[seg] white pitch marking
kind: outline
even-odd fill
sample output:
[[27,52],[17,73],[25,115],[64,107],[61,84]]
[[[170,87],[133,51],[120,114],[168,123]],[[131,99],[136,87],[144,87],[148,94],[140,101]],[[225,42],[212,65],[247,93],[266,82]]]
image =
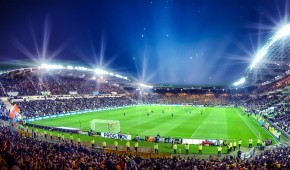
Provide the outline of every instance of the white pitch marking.
[[258,140],[258,137],[251,127],[249,126],[241,116],[239,112],[235,109],[236,113],[237,111],[240,117],[248,127],[254,134],[257,138]]
[[191,139],[193,135],[194,136],[195,133],[199,130],[200,126],[193,132],[193,134],[191,135]]

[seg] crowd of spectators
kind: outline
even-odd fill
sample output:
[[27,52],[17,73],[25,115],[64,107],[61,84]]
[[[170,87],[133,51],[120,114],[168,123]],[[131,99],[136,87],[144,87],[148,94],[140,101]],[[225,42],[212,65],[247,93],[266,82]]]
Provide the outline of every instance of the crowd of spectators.
[[254,91],[254,94],[260,94],[264,92],[274,91],[272,90],[274,90],[283,88],[289,85],[290,85],[290,75],[287,76],[275,82],[262,86],[261,86]]
[[71,91],[76,91],[80,94],[90,94],[93,92],[98,92],[101,94],[110,94],[111,92],[115,92],[119,94],[123,94],[124,92],[121,88],[107,83],[102,82],[98,82],[94,80],[87,80],[80,78],[72,78],[56,76],[54,75],[55,76],[50,76],[42,77],[38,84],[39,88],[43,90],[41,91],[49,91],[53,94],[58,95],[63,94],[67,94]]
[[2,114],[7,112],[7,110],[2,100],[0,100],[0,112],[1,116]]
[[280,96],[273,95],[269,96],[266,95],[262,96],[258,96],[254,98],[249,99],[246,103],[246,107],[247,107],[249,111],[254,112],[258,112],[258,113],[263,110],[266,110],[271,107],[279,103],[282,100],[278,97]]
[[47,74],[41,76],[41,77],[33,74],[24,76],[15,75],[12,77],[1,77],[0,80],[1,85],[0,92],[0,96],[7,96],[7,92],[18,92],[20,96],[26,96],[41,95],[41,92],[50,92],[52,95],[69,94],[69,92],[76,92],[79,94],[91,94],[94,92],[98,92],[101,94],[110,94],[111,92],[115,92],[119,94],[124,94],[125,92],[121,87],[105,82],[100,82],[93,80],[82,78],[64,77],[57,75],[51,75]]
[[279,103],[281,104],[276,107],[276,108],[274,116],[270,121],[273,121],[275,125],[276,125],[286,132],[286,133],[290,135],[290,102],[290,96],[288,96],[284,98],[283,102]]
[[127,97],[94,97],[88,98],[81,97],[77,98],[56,99],[34,100],[27,100],[20,102],[15,102],[18,106],[21,111],[22,115],[27,117],[28,118],[36,117],[45,116],[56,114],[65,113],[73,111],[79,111],[97,109],[101,108],[110,107],[123,106],[132,105],[133,103],[132,99],[131,99]]
[[183,92],[175,93],[170,92],[164,93],[152,93],[139,95],[135,94],[133,98],[140,103],[153,104],[180,104],[199,105],[207,105],[214,106],[231,105],[236,104],[241,100],[245,99],[247,96],[243,94],[236,96],[238,95],[232,95],[228,93],[217,94],[213,92],[208,91],[204,91],[201,93],[202,92],[196,93],[187,93]]
[[9,111],[8,110],[5,105],[3,101],[1,99],[0,102],[0,119],[5,120],[9,119],[8,118],[7,116]]
[[290,109],[289,111],[290,105],[290,95],[286,89],[284,93],[283,90],[277,91],[274,90],[281,89],[282,89],[290,85],[290,75],[287,76],[273,83],[258,87],[257,89],[252,92],[255,97],[250,98],[245,102],[245,106],[249,112],[253,113],[258,114],[264,118],[265,118],[273,124],[281,128],[285,132],[290,135]]
[[34,84],[29,77],[23,78],[23,77],[5,78],[1,77],[3,78],[0,78],[1,87],[0,90],[0,96],[7,96],[7,92],[18,92],[20,96],[21,95],[34,95],[39,94]]
[[112,170],[159,169],[181,169],[190,170],[225,169],[287,169],[290,165],[290,148],[280,147],[266,151],[250,160],[242,160],[237,157],[229,156],[219,159],[215,159],[211,157],[208,159],[183,158],[176,156],[169,158],[144,159],[138,156],[125,154],[121,155],[114,154],[101,151],[98,152],[92,151],[84,146],[80,145],[72,144],[66,142],[52,143],[44,141],[36,140],[25,134],[25,136],[17,131],[11,131],[8,127],[2,126],[0,128],[0,169],[47,169],[56,170],[60,169],[69,170],[73,169],[90,170],[98,169],[103,170],[108,169]]
[[[290,167],[290,147],[278,147],[274,149],[267,150],[260,154],[249,160],[243,160],[233,157],[226,157],[219,159],[209,159],[181,158],[175,155],[173,158],[143,159],[138,156],[130,155],[120,155],[102,152],[103,151],[95,152],[84,146],[64,142],[56,143],[52,143],[36,140],[27,136],[20,135],[20,133],[5,126],[0,126],[0,169],[11,169],[12,167],[22,169],[130,169],[227,169],[286,169]],[[180,104],[209,105],[213,106],[220,105],[244,105],[248,111],[262,116],[268,119],[287,133],[290,134],[290,95],[281,93],[268,95],[258,96],[251,98],[245,94],[237,95],[232,95],[229,93],[215,93],[212,91],[203,91],[196,93],[188,93],[184,92],[172,93],[173,92],[161,93],[134,94],[130,97],[76,97],[61,99],[27,100],[20,102],[16,102],[21,111],[21,114],[29,118],[90,109],[97,109],[107,107],[123,106],[141,103],[148,104]],[[12,78],[0,78],[1,87],[0,90],[0,95],[4,96],[4,91],[18,91],[20,95],[39,95],[41,91],[49,91],[53,94],[67,94],[71,91],[76,91],[80,94],[88,94],[97,91],[101,93],[112,93],[110,92],[124,93],[124,90],[119,87],[105,83],[101,83],[93,80],[86,80],[79,78],[70,78],[66,77],[45,75],[41,77],[31,76],[16,76]],[[275,90],[289,85],[290,79],[290,75],[277,82],[260,87],[254,91],[254,95]],[[4,113],[7,115],[8,111],[0,99],[0,116]]]
[[[19,102],[18,103],[22,113],[28,117],[34,117],[81,110],[102,108],[103,107],[109,107],[134,104],[178,104],[201,105],[210,106],[235,105],[246,106],[248,111],[259,114],[263,111],[268,110],[264,116],[268,117],[275,124],[290,134],[289,118],[289,95],[287,98],[287,94],[276,94],[259,96],[252,98],[244,93],[236,94],[232,94],[228,91],[206,90],[197,90],[189,92],[180,90],[179,92],[171,91],[159,93],[158,92],[140,93],[131,93],[131,99],[127,98],[82,98],[61,99],[51,100],[43,100]],[[15,75],[8,77],[1,77],[0,80],[1,84],[0,95],[4,95],[4,88],[6,92],[13,91],[19,92],[19,95],[40,95],[42,91],[49,91],[53,95],[58,95],[69,94],[69,92],[75,91],[79,94],[90,94],[97,91],[101,94],[108,94],[115,92],[124,94],[126,92],[121,88],[111,84],[87,79],[50,74],[45,73],[40,75],[31,73],[28,75]],[[262,86],[256,89],[252,94],[259,94],[272,91],[276,89],[283,88],[289,84],[290,80],[290,76],[286,76],[286,77],[277,81],[277,82]],[[270,111],[269,108],[275,108]]]
[[[273,124],[281,128],[286,133],[290,135],[290,109],[289,111],[290,105],[290,96],[287,92],[285,93],[279,92],[267,93],[277,89],[283,88],[289,85],[290,81],[290,76],[286,76],[285,78],[281,79],[276,82],[266,85],[260,87],[254,91],[255,97],[251,98],[250,98],[245,102],[245,106],[249,112],[253,113],[258,114]],[[258,94],[260,95],[255,95]]]
[[252,113],[257,114],[269,120],[273,125],[277,125],[279,127],[287,133],[290,134],[290,109],[289,111],[290,105],[290,95],[286,94],[271,94],[273,95],[268,95],[258,96],[247,101],[245,106],[251,114]]

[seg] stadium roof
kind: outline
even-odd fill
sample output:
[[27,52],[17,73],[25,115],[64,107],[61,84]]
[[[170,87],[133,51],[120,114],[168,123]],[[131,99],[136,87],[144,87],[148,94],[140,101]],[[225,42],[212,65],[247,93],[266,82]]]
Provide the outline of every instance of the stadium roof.
[[[260,50],[255,58],[259,58],[259,60],[254,60],[254,61],[246,72],[246,76],[247,84],[266,84],[282,78],[290,73],[290,24],[288,24],[271,37]],[[288,34],[280,35],[279,39],[277,36],[281,30]]]
[[154,84],[152,85],[140,82],[135,78],[129,75],[128,77],[115,72],[96,69],[92,69],[84,67],[65,65],[67,66],[61,65],[54,65],[56,64],[46,65],[46,64],[39,66],[20,68],[14,65],[7,64],[1,66],[0,77],[5,77],[8,75],[19,75],[26,76],[31,74],[40,75],[42,74],[37,74],[41,72],[52,75],[56,75],[64,77],[78,78],[90,80],[94,80],[98,81],[99,77],[104,77],[104,81],[105,80],[111,84],[116,84],[126,88],[130,88],[159,89],[172,90],[176,89],[191,90],[216,90],[237,89],[229,84],[219,84],[197,85],[192,85],[160,84]]
[[84,67],[79,67],[67,66],[65,67],[61,65],[44,65],[37,67],[15,68],[14,68],[9,65],[7,65],[8,70],[2,71],[1,70],[0,75],[1,77],[5,77],[8,75],[17,75],[26,76],[31,74],[40,75],[42,75],[38,73],[43,73],[65,77],[78,78],[99,81],[112,84],[119,85],[123,87],[131,87],[135,88],[139,85],[132,79],[114,72],[103,71],[102,73],[98,72],[96,72],[96,70],[89,69]]

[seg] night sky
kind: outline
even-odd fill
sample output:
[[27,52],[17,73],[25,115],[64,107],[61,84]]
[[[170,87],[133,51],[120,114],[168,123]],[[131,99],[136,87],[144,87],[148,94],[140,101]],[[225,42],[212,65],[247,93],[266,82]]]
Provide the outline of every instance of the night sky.
[[52,62],[61,60],[68,61],[75,61],[81,66],[106,68],[127,75],[135,77],[142,82],[151,83],[194,84],[200,85],[209,84],[231,83],[242,77],[255,53],[275,31],[280,23],[287,23],[287,16],[290,12],[289,7],[286,0],[196,0],[189,1],[179,0],[103,0],[57,0],[53,1],[49,0],[23,1],[6,0],[0,2],[0,55],[1,63],[13,63],[17,60],[32,60],[37,64],[48,60]]

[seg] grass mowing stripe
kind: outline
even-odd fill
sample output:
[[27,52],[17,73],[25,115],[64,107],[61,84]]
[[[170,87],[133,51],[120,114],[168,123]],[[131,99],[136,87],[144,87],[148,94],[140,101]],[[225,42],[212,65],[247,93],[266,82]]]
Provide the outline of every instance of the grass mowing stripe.
[[201,126],[198,126],[198,127],[193,133],[191,136],[191,139],[199,129]]
[[199,122],[200,128],[195,134],[194,138],[199,137],[201,137],[201,139],[226,139],[228,138],[227,131],[227,127],[226,117],[225,119],[226,113],[222,111],[224,110],[221,108],[215,107],[211,107],[205,110],[207,111],[203,113],[204,114],[198,117],[201,117],[201,122]]
[[[171,107],[171,109],[174,113],[174,117],[171,116],[171,112],[167,111],[170,107],[166,106],[139,106],[137,107],[133,107],[89,113],[78,115],[67,116],[42,120],[33,122],[35,124],[58,127],[62,126],[65,127],[69,127],[80,128],[80,121],[82,130],[89,130],[90,126],[90,121],[93,119],[103,119],[118,120],[120,121],[122,133],[127,134],[131,134],[133,138],[138,133],[141,137],[147,136],[155,136],[158,132],[163,137],[187,138],[212,139],[238,139],[242,138],[246,141],[250,138],[261,132],[262,138],[267,139],[269,135],[264,132],[255,124],[251,121],[241,116],[239,112],[234,108],[210,107],[205,108],[202,115],[199,114],[200,107],[185,107],[185,110],[181,107]],[[148,110],[153,110],[155,111],[148,116],[147,115]],[[122,115],[125,111],[126,116]],[[139,134],[143,132],[142,136]]]
[[[195,115],[198,116],[199,116],[200,119],[204,118],[202,122],[200,122],[199,126],[197,128],[193,133],[191,136],[192,139],[196,133],[196,131],[197,133],[200,128],[201,127],[206,123],[205,120],[210,116],[211,112],[207,113],[205,118],[200,116],[203,116],[201,115],[200,115],[199,111],[196,112],[199,113]],[[202,114],[205,115],[205,114],[206,113]]]
[[[95,112],[78,115],[67,116],[42,120],[31,122],[35,124],[58,127],[62,126],[80,128],[79,120],[80,121],[82,130],[89,130],[90,126],[90,121],[93,119],[99,119],[120,120],[121,128],[123,134],[131,134],[133,139],[137,133],[142,137],[147,136],[155,136],[158,132],[162,137],[185,138],[206,139],[225,139],[228,141],[232,141],[242,139],[243,141],[242,146],[244,147],[248,146],[248,140],[256,134],[261,133],[261,139],[267,139],[274,138],[267,133],[260,129],[262,128],[251,120],[255,118],[247,119],[244,115],[244,117],[234,108],[212,107],[206,107],[203,111],[202,117],[198,111],[204,108],[196,107],[180,107],[158,106],[133,106],[133,107]],[[172,153],[171,144],[164,143],[160,143],[160,152]],[[204,154],[216,154],[216,147],[204,147]],[[99,138],[95,138],[96,142],[101,142],[105,140],[109,144],[113,143],[115,139]],[[153,147],[153,143],[140,141],[139,147]],[[197,153],[197,145],[190,145],[190,153]],[[91,138],[90,136],[80,135],[82,141],[85,140],[89,141]],[[155,111],[148,118],[147,113],[150,109]],[[184,149],[184,145],[179,143],[178,148]],[[125,141],[119,141],[119,145],[125,145]],[[226,147],[224,147],[222,152],[226,154]],[[141,136],[140,132],[148,131],[143,135]],[[65,138],[69,138],[69,134],[65,134]],[[171,116],[172,111],[174,111],[174,117]],[[171,112],[165,111],[170,109],[171,107]],[[248,123],[248,126],[243,124]],[[123,115],[125,111],[126,116]],[[255,132],[254,134],[250,128]],[[193,136],[194,130],[196,132]],[[76,139],[77,134],[75,134]]]
[[238,113],[240,117],[243,121],[254,134],[257,138],[258,138],[258,137],[251,127],[247,124],[249,123],[246,123],[246,122],[242,117],[240,114],[240,113],[236,108],[237,115]]
[[[272,134],[267,130],[263,128],[262,128],[265,132],[272,136],[276,143],[280,143],[273,134]],[[260,126],[254,119],[253,122]]]

